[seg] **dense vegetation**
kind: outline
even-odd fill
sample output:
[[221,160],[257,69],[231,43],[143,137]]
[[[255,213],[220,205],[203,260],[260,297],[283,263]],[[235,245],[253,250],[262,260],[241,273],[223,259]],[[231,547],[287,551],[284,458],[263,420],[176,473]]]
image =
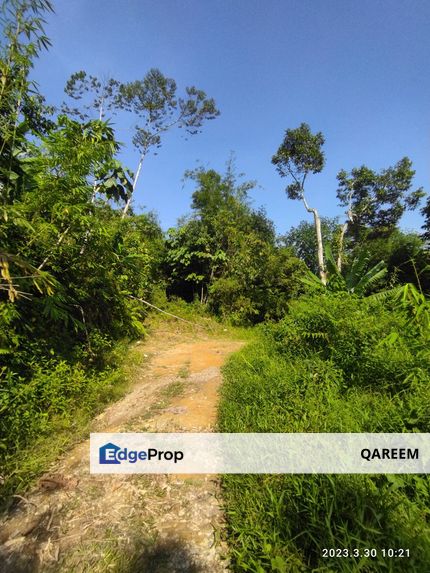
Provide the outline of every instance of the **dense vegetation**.
[[[303,297],[291,304],[288,315],[278,323],[261,327],[258,339],[232,358],[226,368],[220,412],[220,430],[227,432],[430,432],[430,396],[429,303],[408,287],[388,303],[371,297],[367,299],[345,294],[327,294],[316,297]],[[341,476],[266,475],[262,476],[225,476],[224,485],[235,571],[407,571],[420,572],[425,570],[430,559],[430,479],[426,476]],[[403,561],[378,558],[371,560],[322,558],[323,548],[367,548],[408,547],[412,558]]]
[[166,246],[166,272],[168,279],[168,292],[192,301],[196,297],[215,314],[236,324],[252,324],[268,318],[280,318],[286,312],[288,301],[304,290],[300,280],[304,267],[303,263],[291,254],[291,250],[277,245],[273,225],[263,210],[253,210],[249,205],[246,192],[254,186],[251,182],[238,184],[230,161],[225,177],[212,170],[200,170],[189,174],[198,184],[192,196],[192,215],[182,220],[178,227],[169,231]]
[[[242,180],[230,159],[224,174],[208,168],[185,172],[194,185],[190,212],[164,234],[153,213],[134,213],[132,202],[145,157],[161,146],[165,132],[178,126],[192,136],[219,113],[214,101],[192,85],[179,95],[175,81],[153,68],[141,79],[122,83],[112,77],[103,82],[83,71],[73,74],[64,87],[66,100],[49,107],[29,77],[36,56],[51,45],[43,30],[43,16],[52,10],[49,0],[16,0],[2,3],[2,41],[0,49],[0,473],[3,500],[26,485],[46,464],[34,448],[49,442],[51,434],[72,433],[120,392],[124,378],[121,365],[128,340],[145,335],[147,302],[163,307],[178,298],[227,323],[254,327],[256,340],[228,363],[220,411],[220,428],[229,432],[430,432],[430,415],[429,200],[420,207],[424,217],[423,234],[402,231],[398,225],[405,210],[418,208],[425,192],[414,188],[412,162],[406,157],[378,173],[365,166],[339,172],[337,195],[346,220],[324,218],[308,203],[306,180],[324,168],[323,134],[313,134],[307,124],[288,130],[272,161],[281,176],[287,179],[288,198],[301,201],[314,222],[302,221],[279,238],[264,209],[254,208],[248,195],[256,183]],[[226,507],[235,571],[395,571],[423,571],[430,560],[429,529],[430,483],[427,477],[357,476],[231,476],[224,479]],[[321,559],[321,547],[409,547],[412,557],[406,562],[373,561],[371,565]],[[109,119],[131,113],[138,126],[129,138],[138,156],[135,173],[118,161],[120,147]]]

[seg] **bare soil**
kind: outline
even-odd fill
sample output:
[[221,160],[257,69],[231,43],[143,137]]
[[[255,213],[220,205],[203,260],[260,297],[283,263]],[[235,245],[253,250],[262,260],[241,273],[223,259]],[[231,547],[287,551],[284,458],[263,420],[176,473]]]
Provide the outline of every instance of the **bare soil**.
[[[222,540],[223,516],[219,501],[220,494],[218,476],[154,475],[90,475],[89,470],[89,439],[72,448],[68,455],[58,460],[51,469],[0,523],[0,573],[56,572],[79,573],[115,572],[120,573],[223,573],[228,571],[228,561]],[[227,356],[242,346],[241,341],[210,337],[201,333],[191,337],[179,331],[163,331],[160,326],[145,343],[137,346],[142,358],[134,384],[124,398],[110,406],[93,421],[91,431],[108,432],[132,431],[169,432],[209,432],[214,430],[221,377],[220,368]]]

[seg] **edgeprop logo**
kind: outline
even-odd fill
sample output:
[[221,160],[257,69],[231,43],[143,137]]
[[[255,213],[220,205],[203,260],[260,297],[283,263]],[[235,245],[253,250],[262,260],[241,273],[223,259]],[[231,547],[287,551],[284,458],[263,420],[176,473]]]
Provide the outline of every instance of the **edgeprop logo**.
[[183,459],[184,455],[183,451],[164,451],[153,448],[149,448],[146,450],[130,450],[127,448],[122,448],[110,442],[104,445],[99,448],[99,464],[119,464],[126,462],[134,464],[138,461],[149,461],[153,460],[160,461],[173,461],[175,464]]

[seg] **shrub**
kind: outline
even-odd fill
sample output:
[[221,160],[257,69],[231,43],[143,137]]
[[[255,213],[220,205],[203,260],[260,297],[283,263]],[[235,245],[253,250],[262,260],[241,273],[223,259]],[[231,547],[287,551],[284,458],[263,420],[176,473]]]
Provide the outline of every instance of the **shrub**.
[[25,485],[39,472],[44,469],[45,459],[36,452],[39,444],[50,443],[53,448],[53,436],[57,432],[60,440],[64,440],[64,431],[73,427],[77,430],[102,409],[105,404],[117,397],[121,392],[124,375],[117,365],[124,353],[125,346],[116,345],[106,357],[106,361],[112,364],[101,370],[92,369],[78,362],[73,364],[66,361],[52,358],[28,365],[32,372],[31,376],[23,377],[9,369],[2,372],[0,379],[0,472],[3,483],[0,500]]
[[[304,297],[290,304],[290,312],[279,324],[267,326],[265,330],[267,338],[275,343],[278,352],[293,359],[298,356],[305,357],[318,357],[333,364],[342,371],[346,386],[376,386],[388,392],[395,392],[401,389],[408,374],[418,365],[416,350],[411,339],[416,336],[411,330],[409,338],[405,336],[405,318],[401,312],[389,311],[377,300],[356,298],[345,293],[337,295],[323,295],[316,297]],[[385,343],[394,331],[403,334],[397,338],[395,345]]]

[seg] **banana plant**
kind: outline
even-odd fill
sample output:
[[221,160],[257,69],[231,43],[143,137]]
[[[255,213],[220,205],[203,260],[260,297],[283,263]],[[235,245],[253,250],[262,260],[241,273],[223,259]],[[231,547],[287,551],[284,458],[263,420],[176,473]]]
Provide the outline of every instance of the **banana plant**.
[[384,261],[380,261],[375,265],[369,268],[369,254],[365,251],[361,251],[357,257],[352,262],[351,266],[346,274],[342,274],[339,270],[332,252],[330,245],[326,245],[325,250],[326,269],[327,281],[325,285],[320,278],[310,271],[308,271],[308,276],[303,278],[302,281],[309,286],[320,288],[325,288],[331,292],[346,292],[360,296],[364,296],[371,286],[386,275],[387,269]]

